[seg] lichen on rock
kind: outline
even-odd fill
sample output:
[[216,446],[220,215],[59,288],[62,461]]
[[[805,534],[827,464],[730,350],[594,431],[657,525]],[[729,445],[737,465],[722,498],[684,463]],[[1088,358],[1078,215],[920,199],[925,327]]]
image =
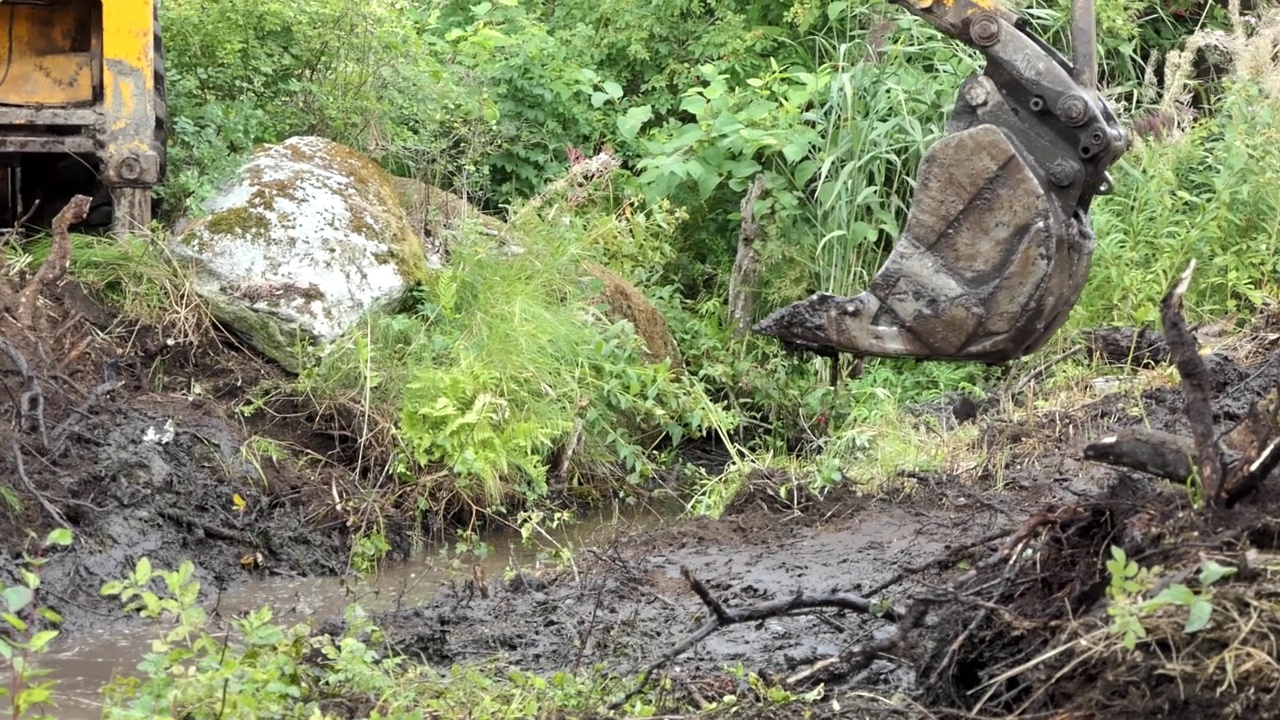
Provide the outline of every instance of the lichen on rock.
[[429,271],[421,237],[412,226],[387,173],[373,161],[334,141],[305,135],[260,148],[204,207],[206,215],[187,221],[171,246],[176,257],[195,265],[194,289],[205,298],[215,316],[269,357],[295,372],[302,369],[297,347],[329,343],[356,325],[367,312],[398,300],[409,286],[426,278]]

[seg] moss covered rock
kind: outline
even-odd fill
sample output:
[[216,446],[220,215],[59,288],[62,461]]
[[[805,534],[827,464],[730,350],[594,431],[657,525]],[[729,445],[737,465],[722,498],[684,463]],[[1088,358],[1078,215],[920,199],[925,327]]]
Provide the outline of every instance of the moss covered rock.
[[354,326],[368,311],[400,299],[408,287],[429,273],[421,236],[412,226],[389,175],[371,160],[338,143],[308,135],[261,147],[205,207],[206,215],[187,221],[171,245],[175,255],[195,265],[195,290],[208,301],[216,317],[266,355],[294,372],[301,368],[300,347],[328,343]]

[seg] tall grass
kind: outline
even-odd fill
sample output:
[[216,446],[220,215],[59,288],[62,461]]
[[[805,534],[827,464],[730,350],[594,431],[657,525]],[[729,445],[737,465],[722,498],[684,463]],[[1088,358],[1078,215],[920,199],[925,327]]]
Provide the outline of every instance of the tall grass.
[[811,274],[816,285],[836,294],[852,294],[865,288],[906,222],[914,186],[914,175],[924,153],[943,133],[945,117],[965,76],[978,69],[977,56],[896,8],[879,1],[849,7],[829,25],[825,33],[808,41],[814,63],[832,72],[829,96],[816,114],[826,134],[819,155],[822,162],[810,208],[811,220],[819,230]]
[[[1158,105],[1164,120],[1164,139],[1136,137],[1134,149],[1112,171],[1118,184],[1115,194],[1098,199],[1093,216],[1099,243],[1091,278],[1072,321],[1076,326],[1103,323],[1155,323],[1159,299],[1192,258],[1197,259],[1200,268],[1187,303],[1202,319],[1249,313],[1276,293],[1276,277],[1280,270],[1280,79],[1280,10],[1265,7],[1253,21],[1240,14],[1238,2],[1231,2],[1233,31],[1207,31],[1192,35],[1165,60],[1168,73]],[[1233,64],[1213,113],[1196,120],[1190,108],[1191,57],[1208,45],[1227,52]]]

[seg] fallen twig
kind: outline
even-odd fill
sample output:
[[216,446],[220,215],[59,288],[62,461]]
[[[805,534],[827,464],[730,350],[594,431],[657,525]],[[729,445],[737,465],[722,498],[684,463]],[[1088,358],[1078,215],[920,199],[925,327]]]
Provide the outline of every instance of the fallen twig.
[[52,230],[52,245],[49,256],[20,292],[15,313],[15,319],[23,328],[30,328],[33,322],[36,303],[41,292],[64,276],[68,270],[71,256],[69,233],[70,226],[85,219],[88,214],[91,198],[84,195],[76,195],[68,203],[54,218]]
[[846,676],[858,673],[867,668],[878,658],[889,654],[899,646],[909,632],[917,627],[924,620],[926,604],[922,602],[915,602],[905,611],[893,633],[868,643],[853,645],[837,655],[819,661],[802,670],[797,671],[783,680],[784,685],[793,686],[829,668],[837,667],[841,669],[841,674]]
[[718,630],[736,624],[757,621],[803,609],[833,608],[847,610],[880,617],[891,622],[900,622],[916,611],[879,603],[866,598],[845,594],[812,595],[801,593],[742,608],[732,609],[725,607],[687,567],[681,567],[681,574],[712,615],[696,631],[644,669],[636,686],[623,697],[610,704],[610,709],[617,710],[639,694],[647,685],[653,673],[692,648]]
[[923,563],[902,569],[889,579],[881,583],[868,591],[868,595],[876,595],[912,576],[917,575],[930,569],[937,568],[952,564],[962,555],[976,548],[1006,537],[1016,532],[1019,528],[1006,528],[989,533],[981,538],[952,549]]
[[186,525],[200,530],[209,536],[248,546],[254,545],[246,536],[238,532],[202,522],[184,516],[177,511],[161,508],[157,512],[160,516],[173,522]]

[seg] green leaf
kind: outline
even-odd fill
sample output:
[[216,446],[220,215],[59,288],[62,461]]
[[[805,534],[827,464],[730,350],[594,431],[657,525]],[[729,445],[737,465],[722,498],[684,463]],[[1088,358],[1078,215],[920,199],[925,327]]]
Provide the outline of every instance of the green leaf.
[[15,614],[11,612],[0,613],[0,620],[2,620],[20,633],[25,633],[27,630],[27,623]]
[[623,89],[620,84],[614,81],[606,81],[602,83],[602,87],[609,97],[616,100],[623,96]]
[[682,100],[679,107],[682,111],[687,112],[696,116],[700,115],[705,109],[707,105],[707,100],[700,95],[689,95]]
[[620,133],[625,139],[632,140],[637,136],[642,126],[652,118],[652,109],[649,104],[630,108],[625,114],[617,119],[617,127]]
[[1200,599],[1191,604],[1188,618],[1184,627],[1184,632],[1189,634],[1201,630],[1207,626],[1212,613],[1212,605],[1206,600]]
[[1175,604],[1187,606],[1191,605],[1197,601],[1197,596],[1190,588],[1182,584],[1175,584],[1166,588],[1148,602],[1143,605],[1150,607],[1156,607],[1166,604]]
[[138,560],[135,568],[134,579],[138,585],[144,585],[151,579],[152,573],[152,568],[151,563],[148,557],[144,556]]
[[1206,560],[1203,564],[1199,579],[1200,585],[1207,586],[1213,584],[1222,578],[1237,573],[1237,568],[1222,565],[1212,560]]
[[45,541],[45,547],[54,545],[63,546],[69,546],[72,542],[72,533],[70,529],[65,527],[52,530],[48,535]]
[[43,630],[35,634],[30,641],[30,647],[33,652],[41,652],[48,644],[48,643],[59,635],[59,631],[55,630]]
[[809,145],[802,141],[793,141],[783,146],[782,151],[785,158],[791,163],[796,163],[806,157],[809,151]]
[[829,3],[827,10],[828,19],[834,21],[836,17],[846,12],[850,3],[844,0]]
[[704,167],[702,173],[698,179],[698,183],[700,194],[703,200],[707,199],[723,179],[723,175],[709,168]]
[[13,586],[5,589],[0,595],[4,599],[7,612],[12,613],[17,613],[31,603],[34,597],[34,593],[30,588],[23,586]]

